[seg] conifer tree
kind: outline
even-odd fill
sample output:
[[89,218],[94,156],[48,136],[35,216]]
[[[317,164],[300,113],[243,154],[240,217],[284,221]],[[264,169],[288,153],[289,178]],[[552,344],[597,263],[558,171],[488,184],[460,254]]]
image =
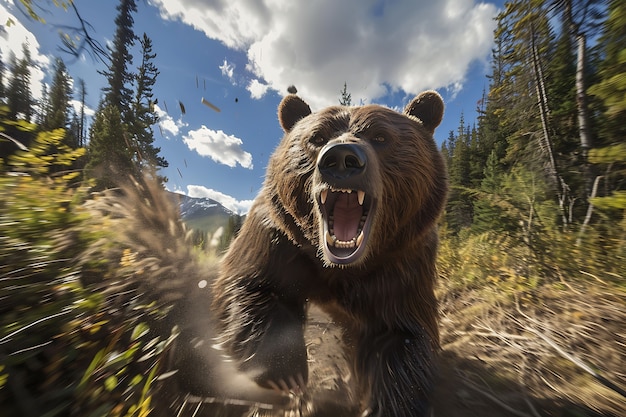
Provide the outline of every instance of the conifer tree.
[[476,233],[480,233],[492,230],[502,232],[512,230],[514,226],[511,219],[507,217],[503,207],[502,183],[504,175],[504,171],[503,167],[499,162],[496,150],[494,148],[487,159],[483,172],[483,177],[476,195],[476,199],[473,206],[474,210],[472,224],[472,231]]
[[137,175],[139,170],[134,161],[134,156],[137,151],[137,147],[129,130],[132,120],[132,83],[134,79],[134,75],[128,71],[128,66],[132,64],[132,57],[130,49],[134,44],[136,37],[133,31],[133,22],[132,13],[136,11],[136,5],[134,0],[120,0],[117,8],[118,14],[115,20],[116,30],[112,45],[109,49],[111,59],[108,68],[101,73],[107,78],[107,85],[103,90],[105,95],[90,131],[90,139],[88,157],[88,161],[85,167],[85,175],[89,178],[96,178],[95,190],[113,187],[128,180],[128,175]]
[[97,178],[94,190],[101,190],[118,186],[129,179],[129,175],[137,175],[137,169],[132,160],[133,156],[129,144],[128,135],[118,108],[112,104],[98,110],[90,130],[90,141],[88,149],[88,161],[85,167],[85,173],[88,178]]
[[339,101],[339,104],[343,106],[350,106],[352,103],[351,99],[351,95],[347,90],[347,82],[344,82],[344,84],[343,88],[341,92],[341,97]]
[[33,101],[30,86],[30,68],[32,64],[30,51],[27,44],[22,44],[22,51],[23,57],[18,61],[13,53],[11,56],[10,75],[7,91],[7,102],[9,109],[9,117],[14,120],[18,118],[23,119],[27,121],[31,121],[33,113]]
[[85,128],[85,102],[87,93],[84,79],[79,78],[77,83],[78,87],[78,96],[80,103],[80,109],[78,117],[78,125],[76,129],[78,142],[79,147],[86,147]]
[[[601,104],[602,112],[598,132],[599,144],[604,145],[589,151],[590,162],[597,164],[603,174],[595,180],[591,195],[595,205],[601,206],[601,202],[613,208],[626,208],[626,164],[626,109],[626,48],[626,5],[623,1],[613,0],[608,4],[608,16],[603,26],[602,34],[599,40],[603,59],[599,66],[598,77],[598,82],[589,88],[589,92]],[[622,223],[626,218],[622,211]],[[596,182],[603,185],[598,189]],[[590,210],[587,217],[591,216]]]
[[65,143],[71,148],[75,149],[81,147],[80,142],[80,137],[81,133],[80,131],[81,127],[79,118],[75,110],[72,109],[71,114],[69,120],[69,125],[68,129],[66,133]]
[[464,121],[464,118],[462,114],[457,136],[452,139],[452,132],[450,140],[454,140],[454,144],[448,167],[450,187],[447,206],[446,217],[448,225],[452,231],[458,232],[462,229],[471,225],[472,217],[472,205],[470,196],[468,191],[471,184],[470,173],[470,161],[469,138]]
[[108,68],[101,73],[107,78],[108,85],[103,90],[105,94],[105,106],[111,105],[115,106],[122,115],[123,119],[127,122],[129,117],[128,111],[131,107],[132,95],[131,85],[134,78],[133,74],[129,72],[128,66],[132,65],[133,57],[130,51],[136,40],[136,36],[133,30],[134,21],[132,15],[137,9],[136,4],[134,0],[121,0],[117,8],[118,14],[115,20],[116,30],[112,45],[109,49],[111,59]]
[[600,47],[603,59],[599,66],[599,81],[590,88],[590,93],[600,100],[603,110],[603,118],[599,131],[599,137],[602,144],[607,145],[623,142],[626,137],[626,87],[626,53],[624,47],[626,43],[626,5],[623,1],[613,0],[609,3],[608,12],[608,17],[603,27],[603,31],[598,43]]
[[42,126],[46,126],[47,122],[46,118],[50,115],[51,111],[49,99],[48,84],[42,81],[42,90],[41,97],[38,103],[38,113],[36,122]]
[[152,127],[158,121],[158,117],[154,109],[153,87],[156,81],[159,72],[153,62],[156,54],[152,52],[152,40],[144,33],[140,41],[142,49],[142,61],[135,78],[136,78],[136,89],[132,105],[132,116],[130,119],[129,132],[135,146],[134,153],[134,161],[137,165],[150,171],[154,171],[159,167],[167,167],[169,163],[161,156],[159,156],[160,148],[154,146],[154,133]]
[[58,128],[68,129],[70,121],[70,102],[72,97],[71,90],[72,81],[70,77],[64,62],[61,59],[57,58],[54,64],[54,71],[52,83],[49,91],[48,100],[47,113],[44,117],[43,129],[52,130]]

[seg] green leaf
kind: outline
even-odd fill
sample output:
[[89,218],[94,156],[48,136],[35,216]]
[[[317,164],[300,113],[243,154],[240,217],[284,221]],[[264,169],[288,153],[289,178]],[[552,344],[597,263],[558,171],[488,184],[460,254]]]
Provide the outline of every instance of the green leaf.
[[619,143],[619,144],[607,146],[602,148],[595,148],[589,150],[589,162],[600,164],[601,163],[609,164],[608,163],[622,162],[626,162],[626,143]]
[[79,384],[79,387],[84,385],[92,376],[95,371],[102,361],[105,355],[105,349],[101,349],[101,350],[97,352],[90,364],[86,370]]
[[131,341],[135,341],[143,336],[149,332],[149,327],[144,323],[139,323],[133,330],[131,337]]
[[104,384],[106,390],[110,392],[114,390],[118,383],[118,378],[114,375],[112,375],[105,379]]

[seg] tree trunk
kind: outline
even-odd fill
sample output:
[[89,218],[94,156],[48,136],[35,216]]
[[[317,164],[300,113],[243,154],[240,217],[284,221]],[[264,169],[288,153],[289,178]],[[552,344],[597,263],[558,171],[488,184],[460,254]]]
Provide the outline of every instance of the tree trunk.
[[576,34],[577,46],[576,89],[576,99],[577,103],[578,119],[580,142],[582,154],[582,160],[583,176],[585,184],[586,195],[590,196],[592,192],[594,172],[588,161],[588,150],[593,147],[589,124],[589,114],[587,104],[587,100],[585,80],[586,50],[586,36],[581,33]]
[[543,141],[539,140],[540,147],[548,155],[549,173],[550,177],[554,180],[557,191],[556,191],[560,212],[564,227],[567,227],[569,223],[565,203],[569,196],[569,187],[559,173],[554,155],[549,126],[549,110],[547,94],[545,88],[544,77],[540,59],[533,32],[531,35],[531,59],[534,76],[538,103],[543,133]]
[[578,51],[576,77],[576,93],[578,112],[579,131],[581,147],[586,156],[587,151],[592,147],[592,142],[590,134],[585,81],[586,42],[586,38],[584,34],[578,34],[577,37]]
[[591,201],[591,199],[595,197],[597,193],[599,182],[603,177],[598,175],[595,179],[589,199],[588,207],[586,215],[583,223],[580,228],[579,235],[576,242],[576,245],[579,246],[585,233],[587,227],[590,222],[594,207]]

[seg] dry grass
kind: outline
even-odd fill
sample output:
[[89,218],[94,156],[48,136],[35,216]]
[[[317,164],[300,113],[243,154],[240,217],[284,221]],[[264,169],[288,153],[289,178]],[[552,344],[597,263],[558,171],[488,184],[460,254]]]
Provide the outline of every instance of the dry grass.
[[443,374],[439,395],[446,398],[437,415],[447,416],[492,415],[545,416],[626,416],[626,374],[623,367],[626,362],[626,293],[618,287],[600,282],[579,281],[574,284],[547,284],[528,292],[498,294],[496,287],[458,291],[453,295],[442,291],[442,339],[443,345],[442,364]]

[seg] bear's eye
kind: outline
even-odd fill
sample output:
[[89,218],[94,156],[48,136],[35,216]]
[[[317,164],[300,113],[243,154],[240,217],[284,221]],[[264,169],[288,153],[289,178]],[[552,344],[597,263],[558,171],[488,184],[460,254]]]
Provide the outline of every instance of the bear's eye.
[[317,134],[318,135],[314,135],[310,140],[310,143],[314,145],[319,146],[323,145],[326,143],[326,139],[321,135]]
[[376,136],[372,138],[373,142],[382,143],[384,143],[386,140],[387,139],[383,136]]

